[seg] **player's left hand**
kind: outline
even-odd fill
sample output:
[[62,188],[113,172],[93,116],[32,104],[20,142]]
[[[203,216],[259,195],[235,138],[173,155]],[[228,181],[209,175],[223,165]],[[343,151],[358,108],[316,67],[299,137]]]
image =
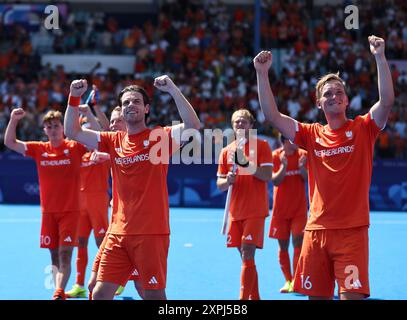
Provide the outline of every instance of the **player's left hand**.
[[154,86],[162,91],[167,92],[171,94],[172,91],[177,88],[175,84],[173,82],[170,77],[166,75],[162,75],[154,79]]
[[371,53],[375,56],[380,56],[384,55],[385,47],[385,42],[382,38],[372,35],[368,37],[368,39]]

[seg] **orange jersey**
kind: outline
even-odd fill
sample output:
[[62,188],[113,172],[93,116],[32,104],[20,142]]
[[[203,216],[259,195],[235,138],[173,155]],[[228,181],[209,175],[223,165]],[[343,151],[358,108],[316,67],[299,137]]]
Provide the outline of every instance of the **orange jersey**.
[[[283,180],[279,186],[274,186],[273,191],[273,204],[272,215],[276,218],[289,219],[299,215],[307,215],[307,204],[305,182],[300,173],[298,162],[300,157],[307,154],[306,150],[299,149],[291,155],[285,154],[287,161],[286,174]],[[280,156],[284,149],[280,148],[273,152],[273,172],[278,172],[281,164]]]
[[330,229],[343,229],[369,225],[369,189],[371,180],[374,144],[380,130],[372,118],[371,113],[358,117],[353,120],[348,120],[344,126],[336,130],[331,130],[326,126],[319,124],[309,124],[297,123],[297,130],[294,142],[308,151],[307,157],[309,176],[310,216],[305,230]]
[[[239,175],[239,170],[238,168],[236,179],[232,191],[230,209],[231,221],[260,217],[265,217],[269,215],[268,187],[267,183],[251,175]],[[255,162],[256,166],[272,166],[272,154],[271,149],[267,141],[258,139],[254,142],[246,143],[244,147],[245,156],[251,161]],[[227,159],[231,154],[235,152],[236,146],[236,141],[235,141],[222,149],[219,159],[218,172],[218,177],[225,177],[229,171],[232,171],[232,163],[228,164]],[[249,150],[249,145],[255,145],[257,141],[257,152],[252,152],[255,150]]]
[[108,180],[109,178],[110,162],[106,161],[102,163],[95,163],[89,160],[93,151],[89,151],[82,156],[80,175],[80,191],[89,193],[108,192],[109,184]]
[[[110,153],[114,188],[114,203],[109,233],[124,235],[161,234],[169,234],[169,209],[167,183],[168,161],[172,151],[171,127],[158,127],[154,129],[147,129],[137,134],[129,135],[125,132],[99,132],[99,151]],[[163,146],[163,151],[168,154],[158,154],[166,158],[164,162],[153,165],[152,161],[158,160],[154,157],[158,148],[158,143]],[[160,135],[164,140],[155,141],[150,137],[150,133]]]
[[39,179],[41,208],[43,213],[57,212],[80,211],[79,201],[80,179],[80,171],[81,157],[87,150],[84,146],[74,141],[64,139],[62,145],[56,148],[52,147],[50,142],[25,142],[26,150],[25,155],[33,158],[36,162]]

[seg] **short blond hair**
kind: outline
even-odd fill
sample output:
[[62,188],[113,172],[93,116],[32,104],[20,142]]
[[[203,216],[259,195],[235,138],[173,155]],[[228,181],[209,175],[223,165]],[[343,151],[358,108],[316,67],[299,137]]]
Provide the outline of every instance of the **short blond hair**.
[[252,125],[255,121],[254,117],[253,116],[249,110],[245,109],[240,109],[236,111],[232,114],[231,121],[233,127],[233,125],[234,119],[238,117],[239,116],[241,116],[249,120],[249,121]]
[[44,115],[43,120],[43,124],[48,123],[46,122],[51,122],[53,120],[59,120],[62,124],[62,119],[63,117],[61,112],[59,111],[54,110],[50,110]]
[[122,111],[122,107],[120,106],[116,106],[111,112],[111,113],[116,112],[121,112]]
[[321,98],[322,90],[325,84],[331,81],[337,81],[341,83],[345,90],[345,83],[343,79],[339,76],[339,72],[335,73],[330,73],[320,78],[316,85],[316,100],[318,100]]

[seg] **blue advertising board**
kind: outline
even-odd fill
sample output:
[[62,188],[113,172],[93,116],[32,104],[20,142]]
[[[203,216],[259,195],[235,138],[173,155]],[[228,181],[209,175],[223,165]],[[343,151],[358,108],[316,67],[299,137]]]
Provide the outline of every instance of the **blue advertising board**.
[[[168,177],[168,188],[170,205],[174,207],[196,207],[223,208],[226,197],[226,192],[220,192],[216,187],[216,180],[217,164],[188,165],[182,164],[180,165],[170,165]],[[37,173],[35,163],[32,159],[24,157],[12,152],[0,153],[0,203],[27,204],[39,204],[39,190]],[[370,195],[370,207],[372,211],[407,211],[407,161],[394,160],[378,161],[374,161]],[[270,205],[272,207],[272,184],[269,185]]]

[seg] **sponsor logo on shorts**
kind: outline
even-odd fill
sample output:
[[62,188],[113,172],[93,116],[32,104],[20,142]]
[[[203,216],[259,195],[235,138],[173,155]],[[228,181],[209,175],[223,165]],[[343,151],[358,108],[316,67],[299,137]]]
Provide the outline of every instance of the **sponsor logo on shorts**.
[[65,238],[64,241],[65,242],[72,242],[72,240],[70,236],[69,236]]
[[362,288],[362,285],[359,279],[356,280],[351,284],[350,285],[351,288],[354,289],[358,289]]
[[252,235],[250,234],[248,235],[243,239],[248,240],[253,240]]
[[158,284],[158,282],[155,277],[156,276],[153,276],[148,283],[151,284]]
[[104,234],[106,232],[104,228],[103,228],[101,229],[100,229],[98,233],[100,234]]
[[[138,269],[134,269],[133,274],[132,272],[132,276],[139,276],[139,274],[137,270]],[[155,279],[154,276],[153,278]]]

